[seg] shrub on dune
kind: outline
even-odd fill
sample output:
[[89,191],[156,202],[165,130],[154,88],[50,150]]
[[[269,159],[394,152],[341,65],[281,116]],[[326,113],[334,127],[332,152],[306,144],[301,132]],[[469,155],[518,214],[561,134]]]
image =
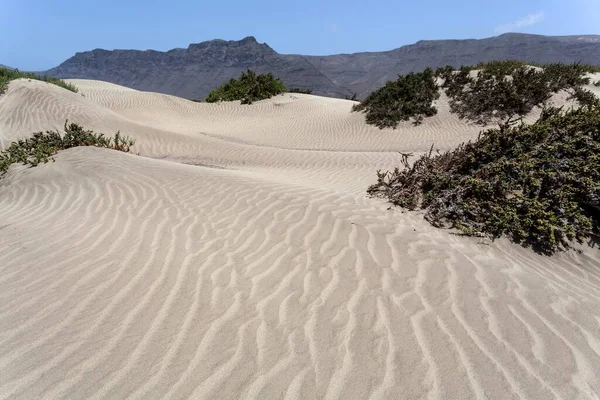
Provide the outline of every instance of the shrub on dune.
[[494,60],[496,61],[485,62],[481,62],[474,66],[469,68],[476,70],[484,70],[493,74],[497,76],[503,76],[512,74],[516,70],[520,68],[528,65],[526,62],[517,60]]
[[241,101],[242,104],[251,104],[256,101],[267,99],[279,94],[286,92],[286,87],[280,79],[274,77],[271,73],[258,75],[250,70],[242,73],[240,79],[232,79],[226,83],[210,92],[205,101],[209,103],[224,101]]
[[410,73],[406,75],[400,75],[396,81],[389,81],[381,88],[373,92],[360,103],[353,106],[352,111],[364,111],[366,115],[366,122],[381,128],[394,128],[402,121],[412,120],[415,125],[420,124],[424,118],[435,115],[438,111],[432,102],[440,97],[433,70],[428,67],[425,71],[418,73]]
[[571,98],[576,100],[582,105],[589,105],[595,97],[591,92],[580,87],[590,81],[585,76],[586,69],[578,64],[569,65],[559,64],[546,65],[544,69],[537,69],[516,63],[504,62],[499,62],[473,73],[471,67],[462,67],[459,71],[453,72],[450,67],[438,69],[437,74],[443,81],[442,87],[448,96],[451,112],[456,114],[461,118],[483,125],[495,122],[499,123],[503,126],[509,126],[520,120],[535,108],[545,106],[554,94],[564,90],[569,93]]
[[435,226],[456,228],[468,235],[485,234],[495,238],[506,235],[516,242],[545,253],[551,253],[572,247],[572,241],[582,241],[598,237],[600,214],[600,105],[592,108],[586,107],[565,112],[554,108],[545,110],[541,118],[532,125],[522,125],[503,130],[493,129],[483,132],[476,141],[463,144],[456,149],[442,154],[430,152],[409,165],[408,154],[404,155],[404,166],[391,172],[378,172],[378,182],[367,190],[370,194],[386,197],[394,204],[412,210],[425,208],[427,220]]
[[303,89],[299,88],[295,87],[297,88],[290,88],[286,91],[289,93],[310,94],[312,94],[312,90],[310,89]]
[[83,146],[92,146],[112,149],[125,152],[129,152],[136,141],[126,136],[122,136],[119,131],[112,137],[108,137],[101,133],[97,134],[74,123],[68,124],[68,120],[65,124],[63,135],[56,131],[39,132],[34,134],[33,137],[13,142],[8,148],[0,153],[0,173],[5,173],[13,163],[20,163],[34,167],[42,163],[48,162],[58,151],[74,147]]
[[19,79],[21,78],[38,80],[50,83],[59,86],[76,93],[78,91],[75,86],[62,80],[56,78],[45,76],[38,75],[33,73],[22,72],[16,69],[10,69],[2,67],[0,70],[0,95],[6,90],[8,82],[12,80]]
[[[578,66],[553,65],[542,71],[514,64],[512,71],[506,78],[503,68],[471,74],[467,67],[455,72],[446,68],[436,71],[445,81],[443,85],[450,99],[451,111],[468,120],[486,124],[493,120],[498,122],[500,128],[483,131],[477,140],[460,145],[457,149],[444,153],[427,153],[411,164],[407,161],[412,154],[403,154],[402,167],[390,172],[378,171],[378,182],[368,189],[368,193],[387,198],[391,203],[411,210],[426,209],[426,219],[435,226],[455,228],[468,235],[482,234],[495,238],[505,235],[514,241],[547,254],[571,248],[574,241],[595,240],[599,239],[600,208],[600,101],[593,93],[578,86],[588,82],[583,76],[586,71]],[[568,91],[581,107],[566,110],[546,106],[552,94],[561,90]],[[536,106],[543,107],[541,116],[534,124],[517,123]]]

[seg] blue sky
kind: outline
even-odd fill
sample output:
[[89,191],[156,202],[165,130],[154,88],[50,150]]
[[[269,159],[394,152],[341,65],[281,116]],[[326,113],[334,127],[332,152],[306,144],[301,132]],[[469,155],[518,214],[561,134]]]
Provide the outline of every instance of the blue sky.
[[0,0],[0,63],[26,70],[43,70],[57,65],[77,52],[96,48],[147,49],[166,50],[216,38],[235,40],[252,35],[281,53],[326,54],[388,50],[423,39],[453,39],[490,37],[506,31],[556,35],[600,33],[600,0],[359,0],[303,0],[299,1],[267,0],[196,1],[190,0]]

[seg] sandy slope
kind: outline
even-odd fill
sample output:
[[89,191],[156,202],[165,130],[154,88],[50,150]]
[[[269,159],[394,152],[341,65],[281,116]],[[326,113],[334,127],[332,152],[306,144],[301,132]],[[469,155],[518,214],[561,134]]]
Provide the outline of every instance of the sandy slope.
[[101,82],[75,81],[86,97],[40,82],[16,81],[0,100],[0,139],[3,146],[36,130],[62,126],[65,118],[110,133],[119,129],[137,139],[138,156],[90,147],[61,151],[54,162],[34,168],[14,167],[0,182],[0,398],[453,398],[597,398],[600,393],[600,261],[597,248],[545,258],[502,240],[485,244],[430,227],[419,214],[390,210],[384,202],[363,196],[376,168],[390,168],[398,162],[398,151],[426,151],[433,141],[444,149],[477,135],[477,127],[462,129],[443,108],[437,118],[415,129],[407,125],[395,132],[366,128],[358,114],[348,114],[352,102],[289,94],[251,106],[197,104],[169,96],[136,91]]

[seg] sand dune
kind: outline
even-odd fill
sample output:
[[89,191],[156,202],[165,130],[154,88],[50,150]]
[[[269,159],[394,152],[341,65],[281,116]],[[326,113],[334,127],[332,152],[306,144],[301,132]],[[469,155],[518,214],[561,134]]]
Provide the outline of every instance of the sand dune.
[[418,213],[404,213],[364,194],[377,168],[391,168],[399,162],[398,151],[426,151],[434,141],[442,150],[477,135],[478,127],[460,128],[440,102],[440,114],[416,129],[407,124],[396,131],[367,128],[360,114],[348,114],[351,102],[305,95],[285,95],[247,107],[236,104],[199,104],[169,96],[136,91],[101,82],[75,81],[83,96],[40,82],[14,81],[0,100],[0,130],[2,145],[37,130],[62,127],[65,118],[105,132],[121,131],[136,138],[140,156],[95,148],[76,148],[59,153],[53,162],[34,168],[14,167],[0,181],[0,398],[174,398],[388,399],[395,398],[598,398],[600,394],[600,259],[597,248],[544,257],[500,239],[492,243],[456,236],[428,225]]

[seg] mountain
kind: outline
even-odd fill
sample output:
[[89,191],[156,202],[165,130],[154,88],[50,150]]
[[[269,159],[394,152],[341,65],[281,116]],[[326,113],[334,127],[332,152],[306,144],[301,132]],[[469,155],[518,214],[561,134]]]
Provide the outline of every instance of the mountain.
[[265,43],[258,43],[254,37],[247,37],[239,41],[213,40],[191,45],[186,49],[178,48],[163,52],[151,50],[115,50],[111,51],[99,49],[79,53],[45,73],[60,78],[82,78],[102,80],[137,89],[172,94],[187,98],[204,98],[214,88],[233,77],[238,77],[242,71],[248,68],[260,73],[271,72],[282,79],[290,87],[312,89],[315,94],[337,97],[343,97],[356,92],[360,98],[401,74],[422,70],[427,67],[472,65],[482,61],[514,59],[540,63],[559,62],[569,63],[578,62],[600,65],[600,35],[554,36],[510,33],[483,39],[451,40],[427,40],[388,51],[321,56],[289,55],[280,54]]
[[457,67],[495,60],[513,59],[539,63],[561,62],[566,63],[581,62],[587,64],[600,65],[600,35],[562,36],[549,36],[510,33],[485,39],[449,40],[433,40],[421,41],[389,51],[365,53],[345,54],[326,56],[303,56],[337,85],[348,88],[362,96],[383,85],[388,80],[396,79],[397,75],[417,71],[421,71],[427,67],[435,68],[448,65]]
[[287,58],[279,54],[265,43],[259,44],[254,37],[247,37],[239,41],[226,41],[218,39],[190,45],[187,49],[174,49],[164,52],[149,50],[117,50],[111,51],[100,49],[79,53],[45,74],[61,78],[81,78],[102,80],[141,90],[172,94],[186,98],[204,98],[214,88],[233,77],[238,77],[242,71],[248,68],[260,73],[271,72],[277,77],[281,77],[289,87],[309,88],[322,95],[338,97],[351,93],[337,86],[307,60],[300,57]]

